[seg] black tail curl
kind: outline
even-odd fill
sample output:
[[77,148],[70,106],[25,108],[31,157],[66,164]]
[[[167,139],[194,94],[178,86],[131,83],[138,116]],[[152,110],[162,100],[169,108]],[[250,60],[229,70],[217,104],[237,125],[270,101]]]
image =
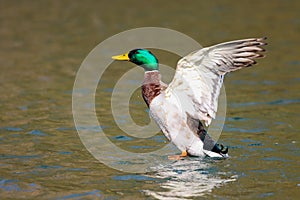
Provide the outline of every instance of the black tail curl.
[[225,148],[222,144],[220,144],[216,143],[212,149],[211,151],[221,154],[227,154],[228,152],[228,147]]
[[208,151],[211,151],[219,154],[224,155],[228,153],[228,147],[224,148],[225,147],[221,144],[216,143],[210,136],[205,129],[200,120],[196,119],[195,119],[187,113],[187,123],[191,130],[200,138],[204,145],[203,148],[204,149]]
[[204,144],[203,148],[206,150],[214,152],[220,154],[227,154],[228,152],[228,147],[225,148],[223,144],[219,144],[217,143],[212,139],[204,128],[201,122],[199,124],[197,133]]

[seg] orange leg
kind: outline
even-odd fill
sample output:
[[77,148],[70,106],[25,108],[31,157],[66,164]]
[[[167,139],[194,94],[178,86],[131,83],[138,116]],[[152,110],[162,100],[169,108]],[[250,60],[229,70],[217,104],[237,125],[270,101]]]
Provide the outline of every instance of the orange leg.
[[183,158],[188,156],[188,155],[187,151],[182,151],[181,155],[174,155],[168,156],[168,159],[171,160],[179,160]]

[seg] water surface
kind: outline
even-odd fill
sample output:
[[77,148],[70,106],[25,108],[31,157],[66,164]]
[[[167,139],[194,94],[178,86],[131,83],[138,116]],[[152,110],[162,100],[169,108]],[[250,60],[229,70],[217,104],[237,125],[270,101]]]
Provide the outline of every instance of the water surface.
[[[15,198],[38,199],[200,199],[256,199],[260,198],[273,199],[297,199],[300,193],[299,154],[300,69],[299,48],[300,17],[298,13],[300,6],[299,1],[254,1],[228,3],[219,1],[209,2],[187,1],[184,5],[166,1],[153,1],[143,4],[138,1],[113,1],[108,2],[90,1],[83,2],[65,1],[0,1],[0,69],[0,95],[0,120],[1,165],[0,194],[3,199]],[[228,102],[226,124],[219,141],[229,147],[231,157],[226,160],[217,160],[189,158],[155,170],[150,173],[134,174],[117,171],[102,164],[88,152],[80,141],[73,122],[71,96],[76,73],[85,56],[100,42],[117,33],[133,27],[156,26],[174,29],[192,37],[204,46],[234,39],[258,36],[268,36],[267,57],[259,61],[259,65],[229,75],[225,81]],[[119,77],[133,66],[128,63],[113,63],[106,72],[102,84],[97,88],[96,107],[98,118],[111,141],[123,149],[134,152],[149,152],[166,144],[165,138],[160,134],[150,139],[136,139],[127,135],[118,128],[112,118],[109,101],[113,87]],[[149,122],[147,111],[139,92],[135,91],[130,106],[132,116],[136,123],[143,125]],[[157,51],[160,62],[175,67],[177,57]]]

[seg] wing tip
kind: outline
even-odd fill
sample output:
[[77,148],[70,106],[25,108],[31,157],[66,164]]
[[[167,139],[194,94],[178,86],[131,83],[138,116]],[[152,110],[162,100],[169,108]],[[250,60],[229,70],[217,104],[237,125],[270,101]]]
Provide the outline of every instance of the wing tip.
[[265,46],[269,44],[265,41],[269,38],[265,36],[264,37],[258,38],[257,39],[258,42],[260,42],[260,45],[258,46]]
[[268,37],[266,36],[262,36],[264,37],[257,38],[258,40],[263,41],[268,39]]

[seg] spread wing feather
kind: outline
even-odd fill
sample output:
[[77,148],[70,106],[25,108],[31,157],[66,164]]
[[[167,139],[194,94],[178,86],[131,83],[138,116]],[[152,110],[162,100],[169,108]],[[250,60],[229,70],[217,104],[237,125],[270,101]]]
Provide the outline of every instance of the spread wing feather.
[[263,41],[267,38],[253,38],[251,39],[247,39],[239,40],[223,43],[195,51],[184,57],[178,62],[175,75],[172,81],[166,89],[166,96],[175,95],[179,103],[181,104],[182,112],[186,112],[194,118],[205,121],[206,126],[210,124],[212,119],[215,118],[217,110],[218,100],[223,81],[223,78],[226,73],[237,70],[242,68],[251,66],[256,63],[255,59],[263,56],[261,53],[265,50],[261,47],[267,44]]

